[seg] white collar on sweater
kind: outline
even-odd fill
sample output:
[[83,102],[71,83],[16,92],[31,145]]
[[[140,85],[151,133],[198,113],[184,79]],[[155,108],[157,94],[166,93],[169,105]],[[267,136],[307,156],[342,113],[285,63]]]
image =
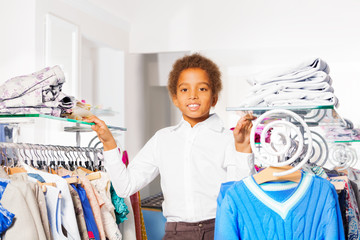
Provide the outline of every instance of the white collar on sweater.
[[253,195],[260,201],[269,208],[278,214],[281,218],[285,220],[287,215],[292,208],[296,205],[306,193],[312,181],[312,174],[303,173],[302,178],[300,182],[298,187],[292,195],[283,202],[279,202],[275,200],[265,193],[258,184],[257,184],[252,176],[247,177],[243,180],[246,186]]

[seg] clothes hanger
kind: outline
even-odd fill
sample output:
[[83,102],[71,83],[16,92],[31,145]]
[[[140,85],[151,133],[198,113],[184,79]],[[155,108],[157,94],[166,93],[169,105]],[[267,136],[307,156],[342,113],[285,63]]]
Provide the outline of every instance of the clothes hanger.
[[[88,168],[91,166],[89,161],[87,153],[87,149],[85,148],[80,148],[79,151],[81,154],[81,156],[84,160],[84,166],[82,166],[82,165],[77,168],[80,169],[85,172],[89,174],[93,172]],[[81,153],[84,152],[85,152],[85,156]]]
[[274,173],[277,173],[287,171],[293,169],[293,167],[286,165],[288,166],[276,167],[268,167],[258,173],[252,176],[257,184],[261,184],[266,182],[275,181],[290,181],[299,183],[301,179],[302,175],[302,174],[301,170],[297,170],[293,172],[290,174],[279,176],[274,176]]
[[87,147],[89,148],[82,148],[84,149],[86,158],[85,163],[85,168],[88,169],[93,172],[94,170],[94,164],[92,158],[91,160],[90,152],[92,151],[91,148]]
[[48,151],[49,157],[47,163],[47,172],[51,173],[51,168],[56,174],[57,172],[57,167],[55,159],[55,154],[54,152],[56,148],[55,147],[50,145],[50,146],[47,147]]
[[32,147],[31,147],[33,150],[34,154],[36,158],[37,169],[42,170],[44,169],[42,159],[37,151],[39,148],[39,146],[37,145],[32,145]]
[[[310,129],[302,118],[293,112],[285,109],[274,109],[263,114],[254,121],[250,136],[250,144],[255,156],[263,163],[269,166],[253,176],[254,180],[259,184],[271,181],[285,181],[300,182],[302,176],[302,172],[300,169],[308,160],[312,152],[312,139]],[[269,121],[262,130],[260,137],[260,143],[262,148],[257,148],[255,144],[255,132],[258,125],[261,125],[263,120],[270,118],[272,114],[275,121]],[[276,129],[276,131],[272,131],[271,140],[270,144],[266,143],[266,134],[270,129]],[[307,142],[306,153],[303,152],[305,143],[303,136],[307,133]],[[305,133],[301,133],[299,126],[298,126],[289,121],[294,119],[303,129]],[[304,156],[300,162],[294,167],[290,165],[301,157]],[[294,142],[290,135],[299,136],[299,140]],[[278,120],[280,115],[284,119],[289,119],[287,120]],[[276,138],[278,141],[274,146],[273,142]],[[275,145],[280,145],[280,148],[276,148]],[[297,147],[290,145],[296,143]]]
[[51,148],[51,146],[39,145],[40,153],[42,160],[43,169],[48,172],[51,172],[50,165],[51,160],[52,160],[50,152]]
[[64,165],[63,165],[65,169],[72,171],[72,167],[73,169],[72,165],[73,163],[70,158],[68,154],[68,149],[66,147],[62,147],[63,152],[67,160],[65,162],[64,160]]
[[101,173],[99,172],[94,172],[92,173],[91,173],[87,175],[86,174],[87,179],[91,181],[93,180],[100,179],[101,177]]
[[66,157],[65,152],[65,151],[63,147],[61,146],[56,146],[55,148],[57,149],[58,159],[59,159],[57,163],[58,167],[60,168],[60,167],[64,168],[68,170],[69,169],[66,163],[66,158],[65,160],[64,154]]
[[17,173],[27,173],[27,172],[22,166],[18,166],[12,165],[14,166],[9,166],[8,169],[8,174],[11,175]]
[[331,148],[331,152],[329,160],[330,162],[334,167],[334,169],[347,175],[348,175],[348,168],[353,167],[356,163],[358,159],[357,154],[355,149],[343,143],[335,143]]

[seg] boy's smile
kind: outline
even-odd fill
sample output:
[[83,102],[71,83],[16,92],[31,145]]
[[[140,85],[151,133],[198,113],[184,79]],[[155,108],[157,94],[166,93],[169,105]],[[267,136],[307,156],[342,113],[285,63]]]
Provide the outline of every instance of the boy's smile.
[[184,120],[190,123],[192,127],[198,123],[205,120],[209,117],[210,108],[216,105],[217,100],[217,96],[213,96],[208,75],[205,71],[199,68],[190,68],[182,71],[179,77],[177,85],[177,94],[171,97],[175,105],[179,108],[183,115]]

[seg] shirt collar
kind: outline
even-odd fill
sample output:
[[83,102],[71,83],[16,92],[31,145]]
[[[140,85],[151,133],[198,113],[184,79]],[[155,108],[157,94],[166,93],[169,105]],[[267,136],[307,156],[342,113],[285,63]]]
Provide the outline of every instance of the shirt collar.
[[[194,126],[195,127],[199,127],[204,126],[215,131],[220,132],[224,129],[223,123],[219,117],[216,113],[212,113],[214,114],[210,114],[209,118],[208,118],[202,122],[199,123]],[[172,127],[171,131],[175,131],[178,129],[182,126],[190,126],[190,124],[182,117],[181,121],[176,125]]]

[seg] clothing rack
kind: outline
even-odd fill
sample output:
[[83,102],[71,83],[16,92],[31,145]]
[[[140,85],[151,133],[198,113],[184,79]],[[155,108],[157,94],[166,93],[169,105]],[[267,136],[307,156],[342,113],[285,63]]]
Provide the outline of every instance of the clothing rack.
[[73,169],[79,166],[92,170],[102,170],[103,154],[103,148],[85,147],[80,147],[57,145],[31,144],[29,143],[18,143],[0,142],[1,165],[10,166],[16,166],[21,162],[42,168],[43,167],[48,167],[55,168],[59,166],[62,166],[68,169]]

